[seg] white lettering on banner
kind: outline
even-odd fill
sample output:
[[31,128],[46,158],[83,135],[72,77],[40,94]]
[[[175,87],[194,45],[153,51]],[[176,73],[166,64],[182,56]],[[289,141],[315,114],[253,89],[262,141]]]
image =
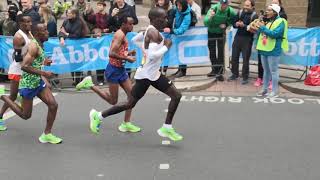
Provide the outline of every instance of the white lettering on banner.
[[[314,39],[311,41],[311,44],[310,55],[316,57],[320,56],[320,52],[320,48],[318,48],[316,47],[320,45],[320,43],[317,43],[317,39],[316,38],[312,38]],[[319,51],[317,51],[318,49]]]
[[288,102],[292,104],[295,104],[299,105],[304,103],[304,100],[296,98],[290,98],[292,99],[288,99]]
[[[93,48],[94,49],[90,49],[88,44],[85,44],[80,47],[83,47],[84,51],[84,58],[85,62],[91,61],[95,61],[98,57],[98,52],[97,50]],[[90,56],[92,53],[92,57]]]
[[[182,96],[181,101],[182,102],[197,102],[216,103],[242,103],[244,98],[245,97],[227,97],[207,96]],[[313,99],[289,98],[288,99],[284,98],[270,98],[272,99],[264,98],[252,97],[248,97],[248,99],[252,99],[252,103],[258,104],[256,103],[269,104],[280,104],[289,103],[295,105],[300,105],[304,104],[309,101],[309,102],[314,103],[320,105],[320,99]],[[169,98],[165,98],[165,101],[170,101],[171,99]]]
[[[67,48],[69,51],[70,59],[70,63],[79,63],[83,62],[84,58],[84,57],[83,53],[79,50],[75,50],[73,46],[68,46]],[[77,59],[76,57],[77,55]]]
[[253,103],[268,103],[268,99],[264,98],[260,98],[254,97],[251,99],[255,102]]
[[62,49],[59,47],[55,47],[53,50],[52,59],[53,63],[52,61],[52,65],[59,64],[69,64],[69,62],[68,62],[63,54]]
[[53,49],[52,60],[53,61],[52,65],[60,64],[60,65],[72,63],[80,63],[84,61],[86,62],[91,61],[96,61],[98,57],[101,59],[105,60],[108,59],[109,53],[109,47],[101,47],[99,50],[99,51],[93,48],[94,49],[90,49],[89,45],[87,44],[81,46],[83,49],[83,51],[79,50],[74,50],[74,47],[72,46],[68,46],[67,48],[69,51],[70,58],[70,62],[67,60],[62,51],[61,47],[56,47]]
[[[300,56],[305,56],[305,57],[309,56],[313,57],[317,57],[320,55],[320,51],[316,51],[320,48],[317,47],[320,45],[320,43],[317,43],[317,39],[316,38],[312,38],[312,40],[307,40],[311,43],[306,42],[306,38],[302,38],[300,41],[294,42],[289,42],[289,51],[285,53],[286,55],[293,56],[299,55]],[[309,49],[311,50],[307,50],[307,47],[311,48]]]
[[[109,47],[103,47],[99,49],[99,57],[104,60],[105,60],[109,59]],[[104,53],[105,52],[107,53]]]

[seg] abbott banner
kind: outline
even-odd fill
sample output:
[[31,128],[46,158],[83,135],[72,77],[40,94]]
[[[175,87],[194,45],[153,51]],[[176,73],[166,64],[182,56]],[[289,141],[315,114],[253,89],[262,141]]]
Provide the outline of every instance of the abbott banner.
[[[51,38],[44,45],[45,52],[48,57],[52,59],[53,63],[50,67],[46,67],[46,69],[58,74],[79,71],[84,71],[101,69],[105,69],[109,59],[109,50],[113,37],[113,33],[99,38],[86,38],[73,40],[67,39],[65,46],[60,46],[59,42],[57,38]],[[169,51],[165,55],[163,61],[163,65],[167,65],[171,66],[178,65],[181,63],[186,64],[200,64],[209,62],[207,44],[207,29],[203,27],[199,27],[188,30],[183,36],[177,36],[169,34],[163,34],[167,38],[172,38],[173,44]],[[9,66],[12,61],[12,41],[13,41],[12,37],[8,37],[0,36],[0,68],[8,69]],[[134,63],[126,63],[126,67],[131,68],[136,68],[140,66],[142,57],[142,51],[130,41],[137,33],[132,32],[127,35],[129,42],[129,50],[135,49],[137,52],[136,59],[138,60]]]
[[[314,28],[307,28],[309,29],[301,28],[289,28],[288,34],[289,46],[289,51],[285,53],[281,56],[280,64],[292,65],[311,66],[319,64],[320,58],[320,30],[319,26]],[[231,57],[233,38],[237,30],[233,29],[228,34],[228,48]],[[255,41],[252,51],[251,60],[257,60],[257,56],[256,43]]]

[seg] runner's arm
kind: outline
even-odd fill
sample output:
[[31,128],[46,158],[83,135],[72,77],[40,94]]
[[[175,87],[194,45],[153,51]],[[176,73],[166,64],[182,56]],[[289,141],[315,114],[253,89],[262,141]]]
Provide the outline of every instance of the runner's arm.
[[48,72],[43,71],[33,68],[32,65],[33,61],[36,59],[39,54],[39,50],[36,44],[32,42],[29,45],[27,54],[24,57],[21,65],[21,69],[26,72],[32,74],[34,74],[42,76],[47,76],[48,74]]
[[132,62],[132,58],[131,58],[128,56],[122,56],[118,54],[120,47],[124,38],[125,38],[124,35],[117,33],[115,33],[113,41],[111,45],[109,56],[109,57],[121,60],[126,60],[130,62]]

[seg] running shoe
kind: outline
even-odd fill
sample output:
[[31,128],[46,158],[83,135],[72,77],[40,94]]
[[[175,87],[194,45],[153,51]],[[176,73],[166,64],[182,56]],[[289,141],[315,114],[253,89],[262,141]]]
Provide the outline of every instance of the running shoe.
[[99,132],[101,121],[98,116],[98,112],[96,110],[92,109],[90,112],[89,116],[90,120],[90,128],[91,132],[95,134],[99,134]]
[[183,138],[180,134],[176,133],[174,128],[169,128],[161,127],[161,128],[157,130],[157,131],[159,135],[159,136],[168,138],[172,140],[173,141],[181,141]]
[[44,134],[44,133],[39,137],[39,141],[42,143],[58,144],[62,143],[62,139],[50,133],[51,134]]
[[6,131],[7,129],[6,124],[5,126],[5,122],[2,117],[1,119],[0,117],[0,131]]
[[118,128],[119,131],[122,132],[130,132],[134,133],[142,131],[141,130],[141,128],[135,125],[130,122],[125,123],[124,121]]
[[93,84],[91,76],[88,76],[84,78],[81,82],[76,85],[76,89],[79,90],[85,89],[89,89],[93,86],[95,85]]

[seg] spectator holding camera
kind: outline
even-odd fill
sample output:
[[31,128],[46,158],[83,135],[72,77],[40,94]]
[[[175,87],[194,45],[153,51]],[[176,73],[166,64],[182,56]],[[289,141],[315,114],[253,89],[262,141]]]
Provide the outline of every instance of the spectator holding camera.
[[[262,22],[259,22],[257,26],[259,35],[258,34],[257,49],[261,57],[262,65],[264,70],[263,79],[263,87],[260,92],[258,92],[257,96],[266,96],[269,98],[273,98],[278,97],[279,93],[279,84],[278,86],[279,78],[279,65],[280,57],[283,52],[288,51],[288,41],[287,37],[288,31],[288,25],[287,21],[279,16],[281,8],[278,4],[271,4],[266,11],[266,18],[268,19],[268,23],[266,25]],[[268,94],[268,84],[271,79],[272,85],[272,91]]]

